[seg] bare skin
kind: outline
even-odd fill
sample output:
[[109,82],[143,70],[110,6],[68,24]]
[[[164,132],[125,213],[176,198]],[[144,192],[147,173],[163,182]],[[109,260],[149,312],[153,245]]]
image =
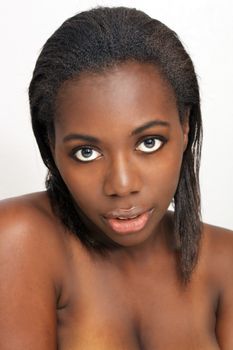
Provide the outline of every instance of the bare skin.
[[[79,81],[64,87],[60,97],[58,119],[56,123],[56,143],[53,148],[56,164],[75,200],[81,209],[88,227],[108,240],[113,240],[122,246],[105,257],[87,250],[72,233],[67,232],[52,212],[46,191],[2,201],[0,207],[0,348],[4,350],[20,349],[47,350],[58,349],[65,350],[125,350],[203,350],[231,350],[233,346],[233,336],[230,328],[233,321],[233,236],[231,231],[204,224],[198,263],[189,286],[185,290],[179,283],[171,240],[172,214],[166,210],[176,188],[183,154],[188,141],[188,123],[180,124],[173,95],[171,89],[151,66],[132,63],[101,76],[85,76]],[[154,211],[144,228],[137,232],[122,234],[116,232],[108,226],[102,216],[107,212],[116,208],[128,208],[134,203],[138,206],[148,209],[153,207]],[[91,145],[77,138],[63,143],[64,137],[72,133],[96,136],[101,142],[94,148],[96,157],[87,163],[77,161],[77,147]],[[168,140],[164,144],[158,143],[158,148],[149,154],[141,147],[143,140],[153,135],[162,136]],[[155,125],[132,138],[131,132],[141,125],[158,118],[170,126]]]

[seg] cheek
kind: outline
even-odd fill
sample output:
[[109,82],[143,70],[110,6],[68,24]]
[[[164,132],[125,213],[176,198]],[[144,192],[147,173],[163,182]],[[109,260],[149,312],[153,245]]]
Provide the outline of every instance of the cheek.
[[60,171],[62,177],[74,199],[77,204],[80,208],[90,208],[93,204],[95,207],[98,200],[100,193],[100,187],[99,185],[100,181],[100,177],[98,171],[90,169],[90,165],[78,165],[74,164],[67,166],[60,167],[59,171]]
[[150,196],[153,194],[154,198],[158,198],[159,202],[162,206],[167,207],[171,201],[176,191],[180,175],[180,171],[182,162],[183,153],[180,149],[180,147],[177,148],[171,148],[171,150],[168,150],[159,156],[152,164],[146,168],[151,170],[148,172],[146,181],[150,184],[151,193]]

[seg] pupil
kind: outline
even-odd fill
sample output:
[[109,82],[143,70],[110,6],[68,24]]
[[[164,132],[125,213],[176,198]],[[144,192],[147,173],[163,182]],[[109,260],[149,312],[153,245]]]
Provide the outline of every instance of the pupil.
[[155,140],[153,139],[149,139],[145,140],[145,143],[148,148],[152,148],[155,144]]
[[81,154],[82,152],[82,156],[86,158],[90,157],[92,153],[92,149],[88,148],[84,148],[83,150],[82,148]]

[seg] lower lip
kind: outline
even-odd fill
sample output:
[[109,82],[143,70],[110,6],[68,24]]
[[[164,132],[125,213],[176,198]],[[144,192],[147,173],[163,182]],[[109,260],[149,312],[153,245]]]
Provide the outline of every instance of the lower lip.
[[152,209],[148,211],[143,213],[137,217],[133,219],[127,219],[123,220],[117,219],[106,219],[108,223],[112,230],[118,233],[124,234],[136,232],[142,230],[146,225],[151,214],[153,210],[154,209]]

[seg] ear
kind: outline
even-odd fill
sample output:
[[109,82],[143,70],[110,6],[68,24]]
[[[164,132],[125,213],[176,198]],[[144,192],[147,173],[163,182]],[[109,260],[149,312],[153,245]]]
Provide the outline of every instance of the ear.
[[191,109],[189,105],[185,110],[182,124],[183,136],[184,145],[183,150],[184,151],[186,150],[188,143],[188,137],[189,131],[190,127],[189,129],[190,113],[190,111]]

